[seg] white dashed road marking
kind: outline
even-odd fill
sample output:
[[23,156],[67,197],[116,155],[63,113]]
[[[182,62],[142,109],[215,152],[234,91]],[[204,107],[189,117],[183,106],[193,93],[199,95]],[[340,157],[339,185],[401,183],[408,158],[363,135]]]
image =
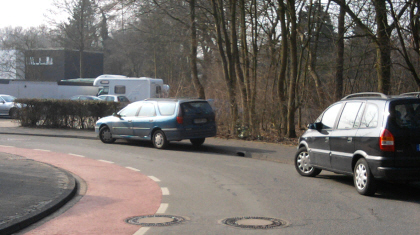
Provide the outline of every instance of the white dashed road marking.
[[143,227],[141,228],[135,233],[132,235],[143,235],[151,228],[149,227]]
[[162,195],[170,195],[169,190],[167,187],[163,187],[161,188],[162,192]]
[[76,156],[76,157],[80,157],[84,158],[86,156],[75,154],[69,153],[69,155]]
[[169,205],[170,204],[165,203],[161,203],[160,207],[159,208],[156,213],[159,214],[164,214],[166,211]]
[[140,170],[132,167],[125,167],[128,169],[135,171],[140,172]]
[[34,150],[48,152],[52,152],[50,150],[38,149],[34,149]]
[[148,176],[149,178],[156,182],[160,182],[161,181],[157,178],[153,176]]
[[115,162],[104,160],[97,160],[105,163],[108,163],[113,164]]

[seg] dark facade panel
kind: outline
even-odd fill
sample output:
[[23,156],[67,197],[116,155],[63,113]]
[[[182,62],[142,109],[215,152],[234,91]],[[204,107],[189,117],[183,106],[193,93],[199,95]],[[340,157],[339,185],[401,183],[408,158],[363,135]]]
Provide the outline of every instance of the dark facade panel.
[[[80,69],[79,62],[79,52],[72,50],[62,50],[41,49],[36,50],[29,50],[25,52],[25,60],[26,64],[25,75],[25,80],[36,81],[59,81],[65,79],[70,79],[79,78],[79,73]],[[103,53],[93,52],[83,52],[84,64],[84,78],[94,78],[103,74]]]

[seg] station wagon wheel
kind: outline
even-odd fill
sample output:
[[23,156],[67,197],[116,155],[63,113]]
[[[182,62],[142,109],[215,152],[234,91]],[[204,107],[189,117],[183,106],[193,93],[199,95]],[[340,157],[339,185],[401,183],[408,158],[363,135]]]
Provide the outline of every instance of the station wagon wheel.
[[13,119],[16,119],[18,117],[17,113],[17,109],[15,108],[11,108],[9,111],[9,117]]
[[368,165],[366,159],[362,158],[357,161],[357,162],[354,169],[354,175],[353,173],[354,183],[355,187],[359,194],[369,196],[374,195],[376,191],[377,185],[376,181],[371,173]]
[[115,142],[116,139],[114,138],[112,138],[112,134],[108,126],[104,126],[100,129],[99,134],[100,140],[104,143],[111,143]]
[[191,142],[193,146],[200,146],[205,142],[205,138],[193,138],[195,139],[190,139],[190,143]]
[[153,135],[152,139],[154,147],[158,149],[162,149],[166,148],[169,142],[167,140],[165,135],[163,131],[159,130],[158,130],[154,132]]
[[295,156],[295,167],[299,174],[303,176],[312,177],[314,177],[319,174],[322,170],[311,166],[310,161],[310,156],[306,148],[302,146],[298,151]]

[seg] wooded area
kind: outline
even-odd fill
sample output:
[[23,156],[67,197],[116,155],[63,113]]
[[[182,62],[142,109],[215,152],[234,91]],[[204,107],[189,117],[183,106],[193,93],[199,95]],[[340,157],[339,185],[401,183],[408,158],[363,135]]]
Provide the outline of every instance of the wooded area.
[[[1,49],[25,49],[58,47],[82,51],[103,51],[105,55],[105,73],[139,77],[144,76],[162,78],[170,87],[170,97],[197,97],[215,100],[219,134],[226,136],[277,141],[295,137],[304,126],[315,119],[325,107],[349,93],[371,91],[395,94],[420,90],[419,70],[420,48],[420,0],[393,1],[387,0],[363,0],[357,1],[337,0],[150,0],[57,0],[50,16],[51,20],[48,26],[28,29],[16,28],[5,28],[0,31]],[[64,22],[54,21],[54,14],[69,14],[68,20]]]

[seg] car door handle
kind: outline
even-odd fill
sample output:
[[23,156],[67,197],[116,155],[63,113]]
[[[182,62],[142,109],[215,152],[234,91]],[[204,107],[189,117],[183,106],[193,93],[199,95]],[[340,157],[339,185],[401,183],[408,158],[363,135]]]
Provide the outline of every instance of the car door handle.
[[347,140],[348,143],[351,143],[352,141],[352,137],[348,137]]
[[325,137],[325,142],[328,142],[329,141],[329,137]]
[[153,122],[155,120],[151,119],[150,118],[149,122]]
[[131,121],[133,120],[128,120],[129,123],[133,122]]

